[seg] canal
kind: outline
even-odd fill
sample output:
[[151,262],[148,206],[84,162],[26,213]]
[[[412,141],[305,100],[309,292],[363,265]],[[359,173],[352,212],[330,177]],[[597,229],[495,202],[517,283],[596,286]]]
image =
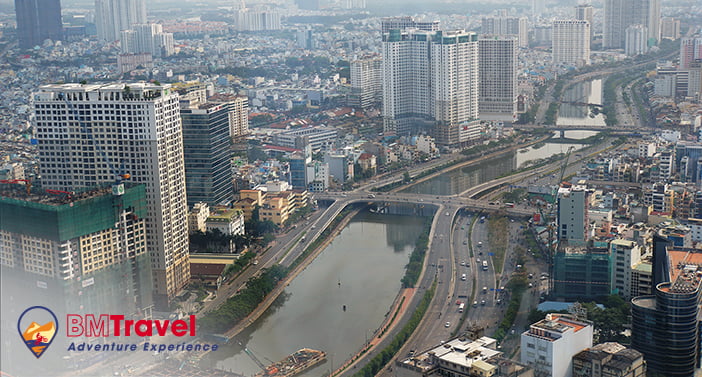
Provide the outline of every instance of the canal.
[[605,116],[600,112],[601,108],[593,105],[602,105],[602,89],[603,79],[596,79],[577,83],[563,92],[563,102],[559,108],[556,125],[563,126],[605,126]]
[[[573,143],[557,142],[560,134],[555,132],[553,142],[540,143],[527,148],[505,154],[479,164],[455,169],[428,180],[413,185],[401,192],[410,193],[441,195],[455,195],[482,183],[498,178],[515,170],[527,166],[528,162],[547,158],[559,153],[566,153],[570,146],[574,146],[577,151],[586,145]],[[565,131],[565,138],[574,140],[583,139],[596,134],[596,131],[577,130]]]
[[251,326],[241,333],[229,344],[212,353],[209,362],[218,368],[250,376],[262,370],[243,352],[242,344],[266,365],[279,360],[299,349],[305,347],[326,351],[327,361],[299,376],[314,377],[325,375],[333,367],[337,367],[361,348],[367,340],[382,323],[401,287],[400,281],[416,241],[423,228],[423,218],[404,216],[380,215],[363,212],[358,214],[321,254],[292,282],[275,304]]

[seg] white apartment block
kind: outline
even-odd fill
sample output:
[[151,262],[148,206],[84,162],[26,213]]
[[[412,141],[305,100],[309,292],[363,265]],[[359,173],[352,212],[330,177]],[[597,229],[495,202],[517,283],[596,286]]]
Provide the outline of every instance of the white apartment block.
[[382,58],[378,57],[373,57],[369,58],[361,59],[351,61],[350,66],[350,78],[352,95],[355,101],[353,105],[366,109],[382,101]]
[[460,30],[439,32],[431,45],[431,82],[433,115],[436,122],[434,133],[438,144],[451,145],[476,140],[480,137],[479,109],[478,42],[477,34]]
[[648,51],[648,39],[647,41],[648,32],[647,28],[642,25],[636,24],[628,27],[625,31],[625,54],[629,56],[633,56],[643,54]]
[[477,35],[471,32],[459,31],[416,31],[402,32],[398,30],[392,30],[383,36],[383,111],[385,131],[401,135],[408,135],[432,127],[437,143],[447,145],[462,143],[476,139],[480,136],[480,126],[478,118],[478,48]]
[[480,78],[479,93],[479,114],[481,120],[487,120],[509,122],[514,121],[517,113],[517,42],[515,37],[505,36],[492,36],[482,35],[479,40],[479,74]]
[[507,36],[511,35],[517,37],[517,46],[527,48],[529,42],[528,38],[527,17],[522,17],[497,16],[495,17],[484,17],[481,21],[481,34],[496,35]]
[[166,57],[174,54],[174,41],[172,33],[163,33],[161,24],[135,24],[128,30],[121,31],[120,36],[121,46],[123,54],[135,54],[148,53],[155,57]]
[[529,330],[521,334],[521,361],[534,369],[534,376],[545,377],[572,377],[572,357],[586,348],[592,347],[593,339],[593,326],[591,322],[579,320],[570,315],[553,313],[546,315],[545,319],[531,325]]
[[150,253],[154,282],[154,296],[158,307],[164,307],[189,281],[188,231],[182,132],[178,94],[168,85],[140,83],[102,85],[60,84],[43,86],[34,94],[33,101],[36,132],[39,143],[39,168],[44,188],[71,191],[115,182],[115,171],[131,174],[131,181],[145,184],[148,216],[146,226],[147,248]]
[[552,25],[552,53],[554,65],[564,64],[572,66],[582,66],[590,63],[590,25],[588,21],[582,20],[555,20]]
[[611,271],[611,277],[610,281],[613,294],[618,294],[627,300],[633,298],[632,291],[639,291],[633,288],[632,274],[635,266],[641,263],[641,247],[634,241],[621,239],[617,239],[610,242],[610,254],[612,258],[613,264]]
[[142,24],[147,22],[145,0],[95,0],[95,21],[98,39],[110,42],[120,39],[120,32],[129,29],[136,24]]
[[419,31],[408,33],[393,29],[383,36],[382,50],[383,54],[383,115],[385,132],[406,135],[416,132],[431,116],[430,105],[429,88],[431,79],[429,47],[430,41],[435,32]]
[[594,12],[593,7],[589,4],[578,4],[575,8],[575,19],[580,20],[584,20],[589,22],[591,26],[590,33],[590,39],[593,40],[594,29],[593,22],[594,18],[593,16]]

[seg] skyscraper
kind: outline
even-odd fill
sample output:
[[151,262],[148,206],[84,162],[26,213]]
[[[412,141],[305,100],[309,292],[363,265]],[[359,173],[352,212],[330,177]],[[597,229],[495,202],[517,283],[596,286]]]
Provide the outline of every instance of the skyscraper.
[[700,34],[690,37],[683,37],[681,40],[679,69],[686,69],[690,67],[691,63],[698,59],[702,59],[702,37]]
[[588,21],[590,24],[590,40],[592,41],[594,33],[593,14],[593,7],[589,4],[580,4],[575,7],[575,19]]
[[382,59],[378,56],[354,60],[350,62],[351,102],[355,106],[366,109],[382,101]]
[[680,30],[680,20],[670,17],[662,17],[660,25],[661,31],[661,39],[666,39],[675,40],[679,38],[681,33]]
[[161,24],[135,24],[128,30],[124,30],[120,32],[120,40],[123,54],[130,54],[149,53],[154,57],[166,57],[174,54],[174,45],[172,33],[163,33]]
[[628,26],[625,32],[626,39],[625,42],[625,55],[632,56],[646,53],[648,51],[647,38],[648,31],[647,28],[639,24]]
[[500,35],[513,35],[517,37],[519,47],[528,47],[528,40],[527,17],[510,17],[503,13],[503,15],[491,17],[483,17],[481,23],[481,34]]
[[17,33],[19,41],[19,47],[25,49],[32,48],[37,45],[42,45],[45,39],[50,39],[55,41],[62,39],[62,30],[61,9],[60,0],[15,0],[15,7],[17,27]]
[[604,11],[603,36],[603,48],[624,48],[626,36],[625,30],[631,25],[640,24],[647,28],[647,45],[655,45],[660,39],[660,0],[605,0]]
[[152,266],[154,286],[154,299],[158,308],[166,308],[169,302],[190,280],[187,229],[187,214],[182,129],[178,97],[169,85],[141,83],[96,85],[64,84],[42,86],[33,96],[39,155],[39,165],[43,188],[72,191],[87,187],[109,184],[115,181],[115,174],[129,173],[133,182],[145,184],[147,208],[146,239]]
[[461,31],[425,31],[413,30],[403,32],[397,28],[383,35],[383,114],[385,131],[401,135],[416,133],[421,130],[432,130],[438,143],[448,145],[470,141],[478,137],[480,132],[478,117],[478,39],[476,33]]
[[656,257],[664,259],[661,271],[654,270],[654,281],[663,280],[663,282],[656,284],[653,295],[636,297],[631,302],[632,325],[631,334],[631,347],[644,354],[649,371],[672,377],[693,376],[700,357],[700,341],[698,315],[701,300],[699,271],[702,264],[702,254],[693,249],[667,249],[658,255],[654,254],[654,262]]
[[389,17],[381,19],[381,33],[384,34],[393,29],[405,30],[406,29],[417,29],[427,31],[435,31],[439,30],[439,21],[421,21],[409,16],[401,16],[399,17]]
[[230,134],[229,115],[231,108],[231,102],[215,103],[211,102],[181,101],[181,115],[183,126],[183,142],[187,199],[189,209],[197,202],[205,202],[212,205],[221,204],[227,204],[233,200],[233,190],[232,181],[233,177],[230,153]]
[[508,122],[513,122],[517,107],[517,42],[516,37],[510,36],[491,36],[483,35],[479,40],[479,75],[480,79],[479,94],[479,112],[481,120],[492,120]]
[[98,39],[110,42],[119,40],[121,31],[130,29],[134,24],[144,24],[147,22],[145,0],[95,0],[96,11],[95,20],[97,31]]
[[588,21],[580,20],[555,20],[553,24],[552,40],[553,64],[564,64],[574,66],[580,66],[590,64],[590,25]]

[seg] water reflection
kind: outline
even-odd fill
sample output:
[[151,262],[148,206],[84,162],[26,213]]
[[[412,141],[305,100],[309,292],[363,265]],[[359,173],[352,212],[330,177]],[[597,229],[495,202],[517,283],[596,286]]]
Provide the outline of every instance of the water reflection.
[[334,355],[334,364],[337,368],[346,358],[357,351],[381,324],[400,288],[400,282],[411,251],[422,228],[423,219],[418,217],[382,215],[363,213],[358,215],[286,290],[289,296],[280,307],[270,309],[248,329],[240,334],[232,343],[211,354],[216,367],[250,376],[261,370],[243,351],[243,347],[235,343],[241,342],[265,364],[279,360],[300,348],[307,347],[325,351],[330,357],[326,362],[302,374],[303,377],[316,377],[327,373],[331,367],[331,356]]
[[602,79],[595,79],[597,80],[586,81],[575,84],[563,92],[563,102],[560,106],[556,123],[558,125],[605,126],[604,115],[600,113],[601,108],[588,105],[593,104],[602,105]]

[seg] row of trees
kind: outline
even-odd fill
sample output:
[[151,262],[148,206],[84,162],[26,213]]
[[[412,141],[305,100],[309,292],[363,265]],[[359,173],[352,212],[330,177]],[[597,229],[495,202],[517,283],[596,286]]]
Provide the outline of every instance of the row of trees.
[[405,274],[401,280],[403,288],[411,288],[415,286],[420,275],[428,246],[430,227],[431,229],[431,218],[425,218],[424,223],[424,229],[415,243],[415,247],[412,253],[411,253],[409,262],[406,266]]
[[426,291],[420,303],[410,319],[402,328],[398,334],[393,339],[391,343],[374,357],[358,372],[353,375],[353,377],[373,377],[391,360],[404,344],[414,331],[424,316],[428,308],[435,291],[436,283],[430,289]]
[[221,333],[227,331],[251,313],[277,285],[287,274],[286,268],[276,264],[267,269],[264,269],[260,276],[250,278],[246,284],[246,288],[236,295],[230,298],[221,306],[205,314],[199,321],[200,326],[202,330],[212,333]]

